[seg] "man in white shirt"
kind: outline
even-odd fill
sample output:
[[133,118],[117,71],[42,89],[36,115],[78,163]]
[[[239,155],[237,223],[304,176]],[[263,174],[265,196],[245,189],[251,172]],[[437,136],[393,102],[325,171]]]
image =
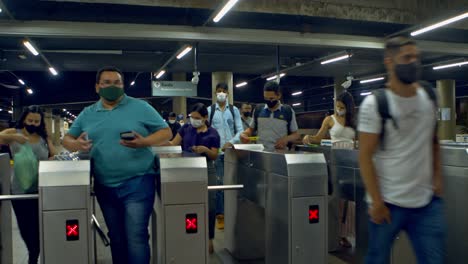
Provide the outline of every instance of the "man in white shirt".
[[[421,70],[419,49],[412,40],[402,37],[395,37],[386,42],[384,63],[388,74],[387,87],[384,91],[391,119],[382,120],[379,110],[377,97],[373,95],[368,96],[361,105],[359,115],[359,125],[360,165],[362,178],[366,187],[369,210],[369,246],[366,260],[367,264],[388,263],[392,245],[395,238],[401,230],[406,231],[412,243],[419,264],[444,263],[445,251],[444,245],[445,233],[445,225],[443,213],[443,202],[439,197],[442,192],[442,179],[439,153],[440,151],[435,132],[436,119],[435,118],[436,106],[427,92],[418,83]],[[384,131],[384,138],[380,137]]]

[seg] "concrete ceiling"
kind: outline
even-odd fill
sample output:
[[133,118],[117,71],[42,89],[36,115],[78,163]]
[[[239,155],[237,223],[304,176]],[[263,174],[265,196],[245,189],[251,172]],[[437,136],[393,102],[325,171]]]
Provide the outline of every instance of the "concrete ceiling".
[[[6,11],[0,14],[0,70],[11,70],[31,79],[38,92],[33,99],[25,98],[24,103],[52,104],[62,102],[90,101],[96,99],[92,89],[85,92],[80,85],[72,87],[74,91],[61,96],[59,92],[64,84],[86,79],[84,87],[93,87],[93,72],[104,65],[114,65],[124,70],[132,79],[137,72],[144,72],[148,82],[149,72],[158,70],[183,44],[198,44],[198,69],[204,77],[202,93],[210,97],[210,73],[216,71],[233,71],[235,81],[254,79],[262,75],[273,73],[276,68],[276,48],[280,47],[280,70],[300,64],[308,65],[290,71],[282,83],[288,91],[305,88],[310,90],[304,94],[304,99],[317,106],[330,104],[333,94],[329,88],[325,93],[322,86],[330,87],[335,77],[342,78],[348,74],[361,78],[383,73],[382,50],[385,37],[398,32],[405,32],[468,10],[466,0],[418,0],[414,1],[356,0],[263,0],[243,0],[218,24],[206,23],[215,10],[220,7],[223,1],[205,0],[40,0],[0,0],[0,7]],[[458,60],[468,57],[468,22],[462,22],[418,37],[425,66],[425,78],[432,80],[446,78],[457,79],[465,91],[468,80],[466,68],[440,72],[433,72],[430,65],[438,62]],[[61,78],[49,78],[44,60],[33,56],[22,46],[21,41],[28,36],[51,64],[61,72]],[[194,68],[192,53],[179,61],[174,61],[167,66],[168,72],[192,72]],[[346,51],[354,54],[350,60],[323,66],[319,62],[322,58]],[[261,94],[255,95],[238,90],[238,100],[244,101],[261,98]],[[12,97],[11,90],[0,89],[0,97]],[[15,78],[0,76],[0,82],[15,82]],[[263,80],[251,86],[259,91],[263,84]],[[136,92],[134,96],[148,96],[147,92]],[[359,96],[359,89],[356,85],[355,93]]]

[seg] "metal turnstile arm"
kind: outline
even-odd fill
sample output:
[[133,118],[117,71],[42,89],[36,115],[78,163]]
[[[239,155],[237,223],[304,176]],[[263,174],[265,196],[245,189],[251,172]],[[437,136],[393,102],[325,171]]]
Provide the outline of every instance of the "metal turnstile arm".
[[240,184],[241,185],[220,185],[208,186],[208,191],[225,190],[239,190],[244,188],[244,185]]
[[21,200],[34,199],[38,199],[38,194],[22,194],[18,195],[0,195],[0,201],[9,200]]
[[104,246],[108,247],[110,245],[110,241],[109,240],[102,230],[101,227],[94,214],[92,216],[92,221],[91,221],[94,227],[97,231],[104,245]]

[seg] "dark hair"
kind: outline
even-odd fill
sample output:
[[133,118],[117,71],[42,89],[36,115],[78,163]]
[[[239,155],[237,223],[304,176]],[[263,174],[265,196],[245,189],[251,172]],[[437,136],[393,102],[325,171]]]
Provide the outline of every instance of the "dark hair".
[[416,45],[416,42],[412,39],[405,36],[397,36],[391,38],[386,41],[385,46],[385,57],[390,57],[394,56],[399,53],[401,47],[409,45]]
[[[207,117],[208,115],[208,110],[206,106],[202,103],[195,103],[191,108],[190,113],[194,112],[198,112],[202,117]],[[207,120],[205,124],[209,127],[210,127],[209,121]]]
[[269,92],[267,91],[275,92],[278,96],[281,92],[281,89],[279,85],[276,81],[269,81],[271,82],[267,82],[264,86],[264,92]]
[[36,105],[32,105],[27,107],[26,107],[16,125],[16,129],[20,129],[24,128],[24,123],[26,118],[29,113],[35,113],[40,115],[41,117],[41,121],[37,131],[37,134],[43,138],[46,142],[47,143],[48,136],[45,125],[45,116],[43,111]]
[[346,124],[345,125],[350,127],[355,128],[355,105],[353,97],[350,93],[345,91],[346,92],[341,93],[336,99],[336,101],[340,101],[341,102],[345,105],[346,109],[346,113],[345,120]]
[[102,73],[107,71],[110,72],[116,72],[120,74],[123,83],[124,79],[124,76],[121,70],[113,66],[106,66],[101,68],[97,71],[96,78],[96,83],[97,85],[100,81],[100,80]]
[[216,86],[216,90],[220,88],[228,92],[229,92],[228,85],[226,83],[222,82],[220,84],[219,82]]
[[170,118],[176,118],[177,116],[174,112],[170,112],[168,116]]

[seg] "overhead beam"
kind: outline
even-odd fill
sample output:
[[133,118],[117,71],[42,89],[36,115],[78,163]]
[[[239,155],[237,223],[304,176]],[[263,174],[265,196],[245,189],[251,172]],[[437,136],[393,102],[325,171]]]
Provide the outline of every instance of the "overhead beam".
[[[112,39],[147,40],[197,42],[235,43],[244,44],[275,45],[321,47],[372,49],[384,49],[384,38],[350,35],[302,33],[297,32],[253,29],[243,29],[204,27],[170,26],[166,25],[128,24],[79,22],[47,21],[6,21],[0,23],[0,36],[21,37],[26,36],[33,37],[56,38]],[[425,41],[419,41],[421,49],[426,52],[468,56],[468,45],[460,43]]]

